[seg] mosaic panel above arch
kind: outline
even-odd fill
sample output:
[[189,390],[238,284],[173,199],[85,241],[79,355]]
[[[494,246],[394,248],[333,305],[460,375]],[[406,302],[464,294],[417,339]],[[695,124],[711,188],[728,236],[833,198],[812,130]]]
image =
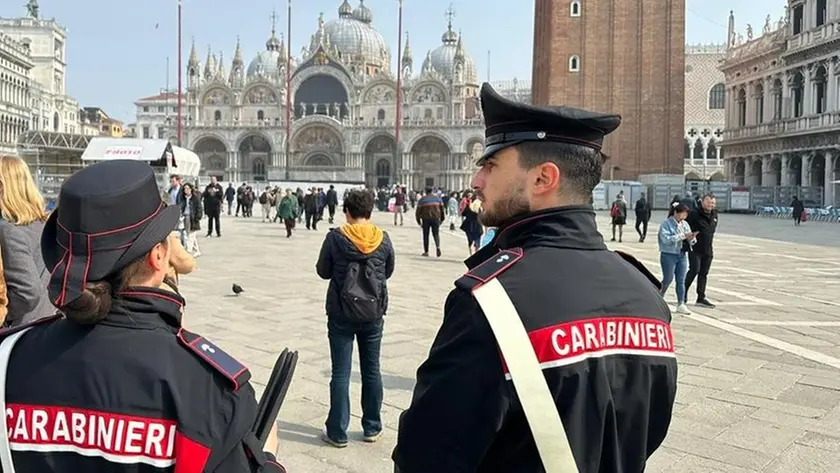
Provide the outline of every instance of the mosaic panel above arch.
[[292,142],[295,150],[304,152],[316,150],[334,152],[341,152],[343,149],[343,141],[340,135],[334,129],[324,126],[314,125],[302,129],[296,134]]

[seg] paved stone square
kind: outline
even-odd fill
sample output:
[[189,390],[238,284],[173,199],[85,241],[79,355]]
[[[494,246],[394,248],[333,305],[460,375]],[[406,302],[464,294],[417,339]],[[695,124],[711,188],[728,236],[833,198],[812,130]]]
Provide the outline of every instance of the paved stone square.
[[[719,306],[714,310],[693,309],[693,315],[675,315],[674,324],[680,367],[679,388],[674,418],[664,446],[651,458],[648,472],[836,472],[840,463],[840,284],[840,224],[809,223],[797,229],[788,220],[765,220],[749,216],[721,215],[708,294]],[[443,302],[454,281],[465,270],[462,261],[467,255],[466,241],[461,232],[442,231],[443,258],[421,258],[420,229],[408,218],[403,227],[394,227],[387,214],[375,214],[375,221],[388,229],[397,252],[396,272],[389,282],[391,305],[386,321],[381,363],[385,387],[385,436],[376,444],[361,443],[358,364],[355,360],[351,392],[353,408],[349,448],[339,450],[323,445],[318,437],[328,410],[329,358],[324,311],[326,284],[313,271],[326,228],[311,232],[300,226],[292,239],[286,239],[280,224],[261,223],[259,218],[222,218],[223,238],[200,239],[203,252],[197,272],[182,279],[182,290],[188,301],[185,325],[213,340],[250,367],[259,395],[279,352],[286,346],[301,352],[296,374],[280,416],[281,457],[290,472],[392,472],[390,453],[395,443],[398,414],[409,405],[416,369],[424,359],[442,317]],[[655,222],[645,243],[639,243],[630,223],[623,243],[612,246],[633,253],[658,273]],[[238,298],[230,293],[234,281],[247,290]],[[609,240],[608,217],[604,213],[598,222]],[[667,300],[674,301],[673,289]]]

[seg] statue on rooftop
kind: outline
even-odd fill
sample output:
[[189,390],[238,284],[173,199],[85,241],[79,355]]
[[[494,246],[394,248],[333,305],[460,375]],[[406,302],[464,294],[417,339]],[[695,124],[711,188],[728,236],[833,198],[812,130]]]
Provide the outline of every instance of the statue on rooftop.
[[37,0],[30,0],[25,6],[27,9],[28,14],[31,18],[38,19],[39,17],[39,6]]

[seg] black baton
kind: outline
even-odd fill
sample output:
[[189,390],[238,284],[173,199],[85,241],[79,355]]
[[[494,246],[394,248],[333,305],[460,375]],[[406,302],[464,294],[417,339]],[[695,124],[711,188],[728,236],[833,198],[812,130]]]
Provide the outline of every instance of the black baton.
[[274,426],[278,414],[290,386],[298,358],[298,351],[290,352],[287,348],[282,351],[275,364],[263,394],[259,402],[254,428],[255,435],[260,440],[260,445],[264,446],[271,430]]

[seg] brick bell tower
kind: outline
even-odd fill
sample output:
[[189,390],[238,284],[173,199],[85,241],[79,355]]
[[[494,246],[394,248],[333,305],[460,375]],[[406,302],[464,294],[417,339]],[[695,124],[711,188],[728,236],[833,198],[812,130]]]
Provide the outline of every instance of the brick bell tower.
[[532,84],[532,102],[536,105],[565,105],[603,112],[618,112],[623,118],[621,127],[605,140],[605,153],[611,157],[604,167],[603,178],[634,179],[641,174],[662,173],[683,174],[684,145],[685,33],[685,0],[536,0]]

